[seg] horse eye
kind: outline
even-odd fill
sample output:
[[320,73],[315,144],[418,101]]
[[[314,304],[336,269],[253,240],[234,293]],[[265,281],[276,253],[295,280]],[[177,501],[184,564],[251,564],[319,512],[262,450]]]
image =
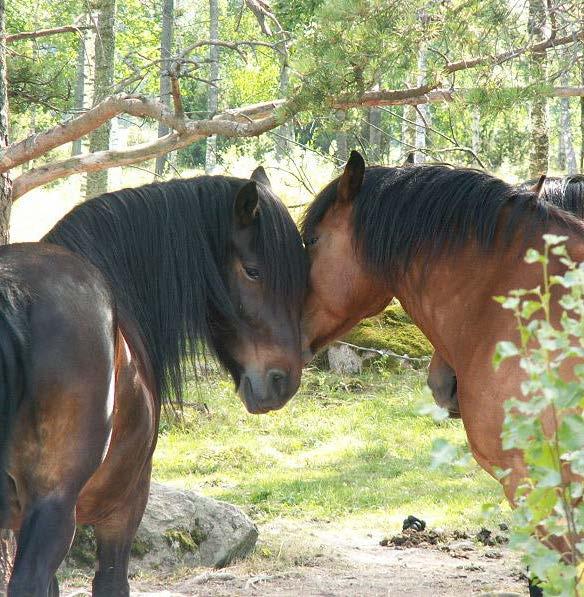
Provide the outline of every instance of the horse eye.
[[311,238],[307,238],[304,243],[306,248],[313,246],[317,242],[318,238],[319,237],[309,237]]
[[247,276],[250,280],[256,281],[260,279],[260,273],[258,269],[253,267],[244,266],[244,270]]

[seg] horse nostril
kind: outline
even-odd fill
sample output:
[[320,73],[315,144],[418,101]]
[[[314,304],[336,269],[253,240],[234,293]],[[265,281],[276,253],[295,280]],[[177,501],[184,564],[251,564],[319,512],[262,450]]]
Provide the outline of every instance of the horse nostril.
[[274,391],[279,398],[286,397],[288,385],[288,375],[284,371],[277,369],[273,369],[268,372],[268,387]]

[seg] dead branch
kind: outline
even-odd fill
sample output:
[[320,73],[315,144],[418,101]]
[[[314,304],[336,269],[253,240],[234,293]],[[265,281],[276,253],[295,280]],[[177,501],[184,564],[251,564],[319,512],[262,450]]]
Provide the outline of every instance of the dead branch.
[[184,127],[152,142],[136,145],[123,150],[112,150],[80,155],[61,161],[28,170],[14,180],[12,198],[15,200],[32,189],[57,179],[66,177],[77,173],[98,171],[114,167],[125,166],[144,161],[186,146],[211,135],[219,135],[225,137],[244,137],[257,136],[278,126],[279,122],[272,115],[245,124],[229,119],[219,119],[192,121],[184,120]]
[[572,34],[560,38],[556,38],[555,33],[555,29],[552,29],[552,34],[547,39],[536,44],[520,47],[492,56],[481,57],[450,63],[444,66],[444,72],[450,74],[458,71],[485,65],[498,65],[527,53],[541,53],[551,48],[568,44],[574,42],[584,40],[584,29]]
[[[14,180],[13,200],[33,189],[52,181],[75,173],[95,171],[137,163],[186,146],[207,136],[242,137],[256,136],[271,130],[283,124],[278,109],[289,119],[299,110],[292,100],[277,100],[258,104],[234,110],[228,110],[210,120],[192,120],[181,114],[173,114],[160,102],[144,97],[123,94],[109,97],[81,116],[41,134],[35,134],[20,142],[0,150],[0,173],[41,155],[54,148],[84,136],[108,120],[122,113],[140,117],[148,117],[167,124],[174,132],[153,142],[134,146],[123,150],[113,150],[78,156],[59,162],[29,170]],[[357,99],[333,102],[332,107],[337,108],[376,106],[451,101],[455,97],[464,97],[470,90],[455,90],[433,89],[431,85],[404,90],[388,90],[367,92]],[[559,97],[584,97],[584,87],[558,87],[543,92],[547,95]]]
[[37,39],[42,37],[51,36],[63,33],[75,33],[79,34],[81,31],[93,29],[93,25],[76,26],[72,25],[73,26],[65,26],[28,32],[23,32],[12,34],[5,34],[3,37],[6,44],[10,44],[19,41],[27,39]]

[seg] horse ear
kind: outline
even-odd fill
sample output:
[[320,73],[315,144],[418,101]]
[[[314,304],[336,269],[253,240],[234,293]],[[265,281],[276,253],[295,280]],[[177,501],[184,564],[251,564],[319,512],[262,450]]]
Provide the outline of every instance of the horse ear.
[[533,192],[539,197],[543,189],[544,184],[547,177],[544,173],[543,175],[541,175],[537,183],[529,189]]
[[243,186],[239,191],[236,197],[234,207],[234,217],[236,226],[240,228],[244,228],[251,225],[257,216],[258,210],[258,204],[259,198],[258,196],[257,185],[255,181],[250,181]]
[[365,163],[363,158],[359,152],[353,150],[351,153],[339,182],[337,192],[337,200],[344,202],[351,202],[358,193],[362,185],[365,169]]
[[251,180],[258,182],[262,184],[271,189],[271,183],[266,173],[264,168],[262,166],[258,166],[252,173],[250,177]]
[[408,153],[408,154],[405,161],[404,160],[404,165],[413,164],[415,163],[415,153],[416,152],[412,151]]

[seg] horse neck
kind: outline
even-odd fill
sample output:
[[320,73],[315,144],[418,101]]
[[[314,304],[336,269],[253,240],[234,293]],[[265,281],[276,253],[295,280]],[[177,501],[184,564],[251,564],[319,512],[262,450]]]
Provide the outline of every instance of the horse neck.
[[[414,261],[396,291],[396,296],[416,324],[429,339],[435,348],[454,366],[457,356],[462,359],[473,352],[478,338],[483,342],[494,344],[497,340],[512,339],[516,326],[511,312],[503,309],[492,297],[508,295],[511,290],[535,288],[543,283],[542,270],[540,264],[526,264],[523,257],[529,245],[543,251],[543,241],[538,239],[526,244],[523,238],[508,245],[500,242],[487,252],[471,245],[455,254],[446,256],[428,266],[428,258],[421,257]],[[584,261],[584,226],[582,235],[570,233],[566,246],[574,261]],[[566,269],[554,258],[548,269],[550,275],[560,273]],[[567,235],[560,225],[554,225],[547,230],[550,234]]]

